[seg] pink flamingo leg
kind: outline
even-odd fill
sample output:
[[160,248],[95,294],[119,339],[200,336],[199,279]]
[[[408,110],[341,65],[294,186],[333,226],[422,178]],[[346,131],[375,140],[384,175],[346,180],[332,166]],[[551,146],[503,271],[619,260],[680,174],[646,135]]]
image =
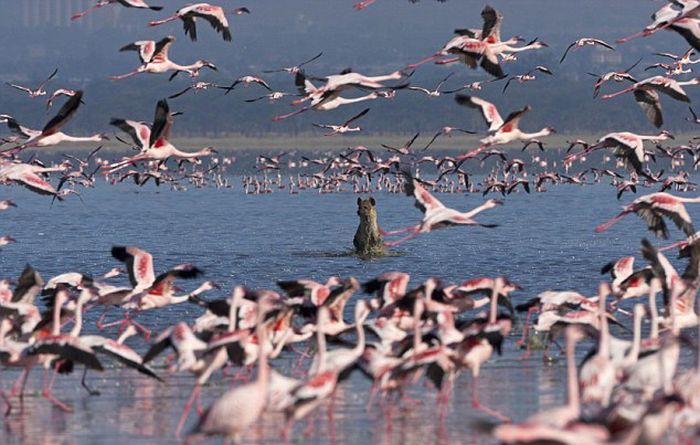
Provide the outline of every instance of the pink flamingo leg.
[[407,68],[412,69],[442,57],[441,53],[437,53],[435,54],[415,63],[407,65]]
[[176,14],[172,16],[162,20],[152,21],[148,23],[148,26],[158,26],[178,19],[179,18]]
[[477,389],[478,377],[472,377],[472,407],[500,420],[503,422],[510,422],[511,419],[497,411],[496,411],[481,404],[481,403],[478,399],[478,393]]
[[635,88],[636,87],[632,86],[619,91],[614,93],[602,95],[601,99],[605,100],[613,98],[631,91],[635,89]]
[[273,121],[280,121],[304,112],[308,110],[310,108],[306,107],[305,107],[300,109],[293,112],[278,116],[273,117]]
[[412,233],[395,241],[389,242],[385,242],[384,245],[386,247],[394,247],[408,240],[417,236],[421,233],[418,229]]
[[111,77],[111,80],[115,80],[115,81],[124,79],[135,75],[140,73],[142,71],[139,71],[138,69],[131,72],[125,74],[114,76]]
[[193,389],[189,398],[184,408],[180,418],[177,426],[175,435],[179,440],[181,437],[181,432],[186,422],[192,404],[199,396],[201,389],[201,387],[198,382]]
[[471,151],[457,157],[455,160],[460,161],[472,158],[476,156],[490,146],[488,145],[483,145]]
[[682,240],[663,247],[656,249],[660,252],[662,252],[676,248],[680,248],[684,247],[688,244],[688,240]]
[[454,63],[459,61],[459,58],[455,57],[453,58],[445,59],[436,61],[435,64],[440,65],[442,65]]
[[527,312],[523,330],[521,338],[516,342],[516,346],[520,347],[524,344],[528,345],[526,346],[529,351],[529,326],[532,313],[537,312],[539,308],[533,306],[533,307],[529,308]]
[[361,10],[366,8],[376,2],[376,0],[364,0],[362,1],[357,3],[353,5],[353,8],[357,10]]
[[77,20],[81,18],[85,15],[106,5],[100,2],[84,11],[71,16],[71,20]]
[[615,217],[608,221],[599,225],[595,228],[595,233],[599,233],[603,232],[618,222],[626,216],[629,212],[625,211],[623,211]]
[[380,233],[384,236],[388,236],[405,233],[407,232],[414,231],[420,226],[418,225],[414,225],[406,228],[392,231],[386,231],[380,230]]
[[73,412],[73,408],[63,402],[59,400],[53,395],[52,388],[55,382],[56,377],[58,373],[59,363],[57,362],[54,368],[53,374],[49,383],[45,387],[41,395],[47,399],[54,405],[65,412]]

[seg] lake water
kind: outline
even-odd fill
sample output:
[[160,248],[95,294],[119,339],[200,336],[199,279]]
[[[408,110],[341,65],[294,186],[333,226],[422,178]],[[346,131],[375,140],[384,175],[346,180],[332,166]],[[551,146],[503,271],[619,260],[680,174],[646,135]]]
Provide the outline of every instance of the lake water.
[[[233,189],[204,189],[176,192],[150,185],[140,189],[128,183],[112,186],[102,183],[82,193],[83,203],[74,196],[52,206],[49,199],[12,186],[1,189],[0,199],[14,198],[19,207],[0,214],[0,235],[13,235],[19,242],[4,247],[0,255],[2,276],[16,278],[28,261],[46,278],[71,270],[100,274],[119,264],[109,254],[112,245],[134,245],[153,253],[156,273],[186,261],[205,269],[206,277],[219,283],[223,289],[207,294],[208,299],[226,297],[234,285],[274,288],[276,280],[300,278],[323,280],[332,275],[356,277],[362,282],[386,271],[398,270],[410,273],[414,287],[431,275],[451,283],[481,276],[505,275],[524,289],[512,295],[517,303],[548,289],[572,289],[592,295],[601,279],[600,266],[623,255],[637,255],[637,266],[644,264],[638,252],[641,237],[653,237],[635,215],[602,234],[594,234],[593,227],[620,211],[614,188],[604,184],[589,186],[550,186],[548,193],[511,194],[502,205],[478,216],[480,222],[500,224],[498,228],[453,228],[419,236],[395,249],[400,255],[365,261],[349,255],[357,222],[355,193],[319,194],[310,190],[294,196],[284,190],[264,195],[244,195],[237,176]],[[132,371],[119,368],[90,374],[89,382],[103,394],[92,398],[79,385],[80,373],[58,379],[56,395],[74,407],[75,413],[62,413],[39,396],[41,371],[34,370],[23,410],[18,405],[0,429],[0,443],[37,444],[175,443],[174,428],[194,382],[190,375],[170,375],[160,368],[166,384],[146,379]],[[370,414],[365,411],[370,385],[358,372],[339,387],[334,423],[330,426],[323,408],[311,417],[316,426],[312,436],[304,436],[304,421],[296,426],[290,443],[467,444],[493,443],[475,428],[474,421],[488,418],[471,408],[468,372],[460,375],[444,421],[438,419],[434,390],[418,384],[408,393],[423,402],[418,405],[404,403],[389,423],[376,406]],[[539,352],[523,361],[510,338],[501,357],[495,357],[484,366],[479,388],[484,403],[518,420],[541,409],[563,403],[565,389],[564,361],[543,365]],[[395,229],[416,223],[422,215],[405,195],[375,193],[382,228]],[[137,319],[157,331],[181,319],[193,319],[202,311],[187,304],[141,315]],[[279,443],[282,417],[268,413],[245,437],[244,443]],[[438,196],[446,205],[467,210],[483,202],[482,195],[444,194]],[[216,376],[202,393],[205,407],[229,386],[229,381]],[[272,364],[289,373],[290,354]],[[15,370],[0,373],[5,387],[18,375]],[[128,343],[141,351],[147,347],[142,339],[131,338]],[[700,218],[700,208],[691,204],[688,211]],[[199,283],[181,283],[189,289]],[[693,359],[687,350],[683,362]],[[85,331],[95,331],[91,321]],[[352,303],[345,317],[351,318]],[[682,237],[674,228],[675,240]],[[189,425],[197,418],[193,411]]]

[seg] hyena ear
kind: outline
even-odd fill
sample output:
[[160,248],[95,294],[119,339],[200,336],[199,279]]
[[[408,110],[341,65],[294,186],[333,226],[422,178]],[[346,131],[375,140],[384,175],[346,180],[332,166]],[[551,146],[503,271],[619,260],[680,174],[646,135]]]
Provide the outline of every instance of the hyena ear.
[[376,203],[373,197],[370,197],[369,200],[372,206],[376,206]]
[[357,199],[357,205],[360,206],[362,202],[362,200],[359,196]]

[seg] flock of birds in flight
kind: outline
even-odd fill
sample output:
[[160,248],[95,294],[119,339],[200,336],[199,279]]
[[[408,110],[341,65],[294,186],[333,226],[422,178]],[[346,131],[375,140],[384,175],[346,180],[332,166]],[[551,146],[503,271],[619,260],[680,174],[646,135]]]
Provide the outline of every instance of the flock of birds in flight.
[[[638,197],[617,216],[595,228],[602,233],[628,214],[638,214],[657,237],[669,238],[668,219],[683,232],[684,240],[659,249],[644,239],[641,252],[650,265],[634,270],[634,257],[624,257],[602,268],[612,279],[599,285],[598,294],[590,298],[573,291],[549,291],[514,307],[510,296],[521,288],[504,277],[482,277],[451,285],[433,277],[410,290],[408,274],[389,271],[362,284],[355,278],[331,277],[325,284],[307,280],[277,282],[282,291],[236,287],[229,298],[205,299],[200,295],[219,287],[209,280],[187,294],[177,295],[176,281],[198,279],[203,271],[191,264],[181,264],[156,276],[152,255],[136,247],[114,246],[111,255],[127,269],[130,286],[115,286],[108,281],[125,271],[117,267],[98,278],[71,272],[45,280],[28,264],[13,289],[9,280],[0,280],[0,359],[5,366],[24,370],[12,390],[0,392],[9,415],[23,395],[29,372],[37,365],[52,373],[41,393],[57,407],[69,412],[73,408],[55,397],[51,389],[57,374],[84,366],[82,384],[91,395],[100,394],[85,381],[88,370],[103,371],[102,357],[110,357],[154,379],[162,379],[149,364],[166,349],[173,349],[171,372],[190,372],[196,381],[175,433],[180,438],[193,404],[201,414],[187,438],[216,435],[238,439],[267,411],[285,415],[284,438],[295,423],[327,403],[331,420],[335,390],[357,368],[373,382],[367,410],[378,400],[388,417],[407,389],[423,376],[435,386],[440,416],[445,414],[455,381],[464,369],[472,376],[472,405],[500,422],[485,426],[499,442],[580,444],[657,443],[671,431],[677,440],[697,440],[700,423],[700,362],[695,369],[676,371],[685,338],[681,330],[699,325],[694,306],[700,283],[700,238],[684,205],[700,201],[667,192],[696,190],[683,166],[700,164],[700,145],[662,146],[673,135],[665,130],[649,135],[621,131],[604,135],[596,142],[572,141],[562,161],[550,161],[539,151],[527,162],[495,147],[518,142],[544,150],[544,138],[555,132],[550,126],[531,133],[520,129],[520,121],[532,108],[528,105],[503,117],[495,104],[462,91],[477,92],[486,84],[504,80],[503,93],[514,83],[534,82],[540,74],[554,76],[553,70],[543,65],[510,77],[502,69],[523,52],[548,47],[537,39],[523,45],[520,37],[501,40],[502,15],[489,5],[482,10],[483,27],[455,30],[455,36],[429,57],[386,75],[368,76],[349,70],[320,77],[310,76],[302,69],[321,57],[321,53],[295,66],[276,69],[293,75],[297,93],[275,91],[261,76],[242,76],[229,85],[197,81],[202,69],[217,70],[214,64],[202,59],[186,66],[169,60],[168,52],[176,37],[134,42],[121,49],[137,52],[141,63],[133,72],[113,77],[115,81],[145,73],[187,75],[194,79],[189,87],[157,102],[152,123],[115,117],[109,123],[129,137],[119,139],[138,153],[116,160],[101,159],[98,148],[84,159],[71,155],[55,166],[18,158],[27,149],[111,138],[101,133],[86,137],[72,136],[61,131],[82,105],[84,92],[63,87],[47,93],[58,69],[36,88],[9,84],[33,98],[48,96],[47,109],[62,95],[68,99],[41,130],[25,127],[9,114],[0,115],[14,135],[3,140],[0,180],[61,200],[81,186],[91,187],[99,173],[114,184],[132,177],[139,186],[152,179],[159,184],[231,187],[225,171],[236,159],[220,155],[211,147],[186,152],[171,144],[171,128],[178,114],[170,111],[169,102],[189,92],[217,89],[226,94],[239,85],[257,84],[269,92],[250,101],[275,101],[290,96],[299,108],[274,120],[287,119],[310,110],[325,111],[358,102],[390,98],[404,89],[433,97],[453,93],[458,104],[480,112],[489,128],[478,147],[456,156],[433,157],[421,154],[440,137],[475,131],[452,127],[441,128],[419,149],[417,133],[401,147],[382,146],[390,156],[386,159],[375,149],[359,146],[325,157],[292,159],[288,153],[258,157],[254,174],[242,176],[246,193],[266,193],[277,189],[367,193],[383,190],[407,193],[424,215],[419,223],[385,235],[408,234],[386,244],[391,247],[431,230],[456,225],[482,225],[473,216],[503,203],[492,198],[468,213],[445,207],[434,195],[438,192],[502,193],[544,191],[544,184],[583,184],[609,177],[620,196],[657,183],[660,191]],[[535,414],[519,424],[479,402],[478,383],[481,367],[510,340],[515,310],[527,313],[519,344],[530,350],[532,332],[547,333],[551,345],[562,332],[566,339],[567,405]],[[603,101],[631,92],[652,125],[663,127],[661,98],[690,103],[685,87],[700,84],[700,77],[679,81],[700,59],[700,1],[672,1],[654,14],[650,25],[619,43],[667,29],[679,33],[692,47],[682,55],[659,53],[670,61],[649,66],[666,73],[640,80],[632,72],[640,62],[622,71],[594,74],[596,98],[608,82],[629,83],[627,88],[600,96]],[[191,321],[181,321],[158,334],[143,357],[124,343],[139,332],[150,340],[150,330],[135,319],[141,313],[177,304],[201,306],[203,314]],[[250,14],[247,8],[228,10],[204,2],[183,7],[150,27],[181,19],[186,35],[196,41],[198,20],[206,22],[227,41],[232,39],[226,15]],[[441,65],[459,63],[487,72],[489,79],[442,91],[451,74],[431,89],[409,84],[413,70],[430,61]],[[257,363],[255,380],[232,387],[204,410],[199,399],[202,386],[219,370],[238,366],[237,379],[244,381]],[[269,363],[297,342],[306,345],[298,366],[313,348],[315,352],[302,379],[285,375]],[[84,311],[104,309],[97,323],[99,330],[119,328],[118,338],[82,334]],[[317,124],[328,136],[359,131],[369,107],[340,124]],[[601,165],[569,175],[568,169],[604,148],[603,165],[614,158],[629,174]],[[99,0],[95,6],[72,17],[76,20],[101,7],[115,5],[160,11],[141,0]],[[617,50],[602,39],[583,37],[570,44],[560,59],[562,64],[573,52],[588,46]],[[632,317],[633,340],[617,339],[608,328],[623,315]],[[493,158],[498,162],[479,184],[475,184],[465,166]],[[588,336],[598,344],[577,371],[575,345]],[[676,247],[689,262],[679,274],[662,252]],[[344,321],[345,306],[360,289],[373,298],[356,298],[353,322]],[[658,157],[668,157],[671,173],[653,172],[648,165]],[[123,319],[107,323],[105,319],[113,306],[123,312]],[[422,163],[437,169],[436,179],[421,177]],[[327,337],[355,345],[327,349]],[[649,318],[650,336],[642,340],[641,323]],[[621,307],[622,301],[635,299],[632,313]],[[0,201],[2,211],[17,206],[12,200]],[[364,91],[365,96],[346,98],[343,92]],[[57,187],[49,183],[52,172],[61,175]],[[657,311],[657,294],[663,294],[663,311]],[[354,6],[361,10],[376,0],[366,0]],[[357,333],[353,341],[342,338],[349,330]],[[169,159],[179,160],[178,168],[166,165]],[[485,307],[487,314],[466,313]],[[12,237],[1,237],[0,244],[12,242]],[[691,107],[691,121],[700,124]],[[40,294],[45,310],[36,302]]]

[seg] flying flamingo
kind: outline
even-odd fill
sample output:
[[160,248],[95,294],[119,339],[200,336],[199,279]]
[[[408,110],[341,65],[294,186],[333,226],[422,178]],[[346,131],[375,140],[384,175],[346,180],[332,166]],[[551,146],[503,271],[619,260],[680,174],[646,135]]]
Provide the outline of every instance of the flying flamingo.
[[142,73],[160,74],[173,70],[177,72],[181,71],[186,72],[192,77],[197,77],[201,69],[205,67],[216,71],[217,69],[215,65],[205,60],[201,59],[189,65],[181,65],[170,60],[168,54],[170,46],[175,42],[175,37],[171,36],[167,36],[159,41],[138,41],[122,47],[119,51],[138,51],[141,64],[137,69],[125,74],[111,77],[112,80],[121,80]]
[[388,247],[393,247],[422,233],[427,233],[434,230],[451,226],[462,225],[476,225],[491,228],[496,227],[496,225],[479,223],[472,218],[477,214],[483,211],[494,207],[503,203],[493,199],[488,200],[480,206],[467,212],[462,212],[446,207],[436,198],[422,186],[423,185],[408,172],[404,172],[406,180],[405,187],[406,196],[413,196],[415,199],[415,206],[421,210],[424,214],[422,221],[418,224],[404,229],[389,232],[385,232],[386,235],[391,235],[410,232],[407,236],[391,242],[385,242],[384,245]]
[[76,20],[81,18],[85,15],[93,11],[105,6],[112,4],[118,4],[125,7],[144,9],[149,9],[155,11],[159,11],[164,8],[161,6],[150,6],[143,0],[98,0],[95,5],[80,13],[75,14],[71,18],[71,20]]
[[174,15],[163,20],[153,21],[148,23],[149,26],[156,26],[179,19],[183,21],[184,30],[186,35],[189,35],[192,41],[197,41],[196,23],[196,19],[200,18],[209,22],[214,29],[222,34],[225,41],[231,41],[232,37],[226,15],[227,13],[236,15],[249,14],[250,12],[248,8],[242,7],[226,12],[221,6],[217,6],[206,3],[195,3],[177,10]]
[[455,98],[458,104],[478,109],[480,110],[486,122],[489,126],[489,135],[485,138],[481,139],[482,146],[456,158],[459,161],[471,158],[477,155],[487,148],[496,145],[502,145],[518,140],[527,141],[541,137],[550,135],[556,132],[553,128],[549,127],[544,128],[537,132],[529,133],[524,132],[519,129],[519,124],[521,119],[527,112],[531,111],[531,107],[527,104],[523,109],[513,112],[504,120],[499,113],[495,105],[483,99],[477,97],[464,95],[457,95]]
[[588,72],[588,74],[596,78],[596,83],[594,84],[594,88],[593,97],[597,97],[601,88],[603,84],[609,81],[620,82],[626,81],[637,82],[637,81],[629,72],[636,67],[642,60],[641,58],[628,68],[622,71],[612,71],[601,75]]
[[696,203],[700,202],[700,197],[692,198],[679,197],[663,192],[659,192],[642,196],[636,199],[630,204],[624,207],[623,211],[611,220],[596,227],[595,232],[600,234],[629,214],[636,213],[645,221],[649,230],[655,233],[656,236],[666,239],[669,235],[668,230],[663,218],[666,217],[670,218],[676,226],[689,236],[693,235],[695,232],[691,219],[685,208],[684,203]]
[[297,73],[301,71],[301,67],[316,60],[322,56],[324,52],[321,52],[310,59],[303,62],[293,66],[270,70],[263,70],[262,73],[268,73],[285,72],[296,75]]
[[423,149],[424,151],[428,149],[435,141],[439,137],[444,135],[445,136],[451,137],[452,132],[460,132],[466,134],[475,134],[475,132],[473,131],[447,126],[443,127],[437,132],[435,134],[428,143]]
[[[206,147],[194,152],[185,152],[178,149],[169,141],[173,120],[173,113],[170,113],[169,106],[166,99],[162,99],[157,103],[155,113],[153,126],[148,137],[148,145],[139,154],[111,164],[103,166],[104,171],[103,174],[109,174],[126,167],[139,161],[156,161],[165,162],[168,158],[173,157],[184,159],[193,159],[217,153],[217,151],[211,147]],[[142,124],[135,126],[124,120],[128,127],[134,129],[137,133],[129,131],[130,135],[137,134],[139,142],[143,143],[146,139],[146,126]],[[120,128],[124,127],[121,122],[112,121]]]
[[21,145],[1,152],[5,156],[11,155],[30,147],[45,147],[57,145],[63,142],[84,142],[108,140],[110,138],[105,135],[100,133],[85,137],[72,136],[62,132],[61,129],[72,119],[76,112],[82,101],[82,91],[77,91],[61,108],[57,114],[47,123],[41,131],[34,130],[30,130],[30,137]]
[[347,120],[340,125],[323,124],[319,124],[313,123],[312,125],[319,128],[329,129],[330,131],[323,136],[331,136],[337,134],[343,134],[349,132],[357,132],[361,131],[361,127],[351,127],[350,124],[359,119],[369,112],[370,108],[367,108],[362,111],[356,115]]
[[582,38],[573,42],[569,45],[560,59],[561,64],[565,59],[570,50],[574,49],[573,50],[581,48],[585,46],[601,46],[614,51],[614,47],[602,40],[593,38]]
[[580,152],[566,156],[564,159],[564,165],[570,165],[576,160],[596,150],[603,148],[614,148],[615,155],[623,160],[627,168],[634,171],[638,174],[648,177],[648,174],[642,169],[642,165],[645,161],[646,153],[644,149],[644,141],[648,140],[655,143],[669,139],[674,139],[674,136],[666,130],[662,130],[658,135],[641,135],[629,132],[615,132],[602,136],[596,143],[585,148]]
[[35,98],[41,96],[47,95],[47,92],[44,88],[49,81],[57,74],[59,68],[56,68],[48,78],[41,83],[38,87],[33,89],[28,87],[23,86],[6,82],[7,85],[19,90],[27,93],[30,98]]

